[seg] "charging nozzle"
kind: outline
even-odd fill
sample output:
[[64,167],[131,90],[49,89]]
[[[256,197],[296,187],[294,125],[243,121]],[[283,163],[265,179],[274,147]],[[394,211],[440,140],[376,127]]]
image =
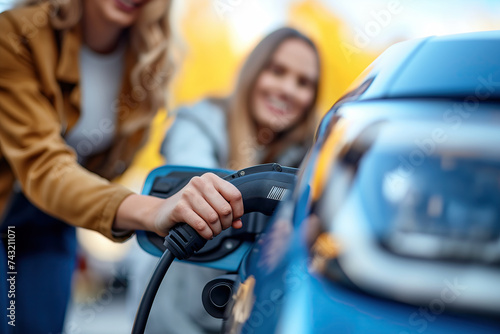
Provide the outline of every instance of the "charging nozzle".
[[[295,174],[296,170],[288,167],[282,167],[278,164],[267,164],[243,169],[225,177],[224,178],[238,188],[242,195],[245,214],[252,212],[259,212],[268,216],[272,215],[278,204],[284,199],[291,188],[294,184],[296,178]],[[165,237],[164,246],[178,259],[182,260],[187,259],[202,248],[206,244],[207,240],[202,237],[190,226],[184,223],[179,223],[174,226],[167,237]]]

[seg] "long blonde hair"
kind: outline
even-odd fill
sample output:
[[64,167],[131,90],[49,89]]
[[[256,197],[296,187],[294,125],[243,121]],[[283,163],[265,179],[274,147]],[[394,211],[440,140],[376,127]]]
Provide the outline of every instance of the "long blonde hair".
[[[311,145],[315,129],[317,118],[314,108],[316,103],[318,91],[318,82],[315,83],[315,91],[313,101],[304,114],[303,119],[299,120],[295,126],[288,130],[281,132],[277,132],[268,128],[259,130],[250,109],[250,100],[252,91],[259,76],[270,62],[277,48],[285,41],[289,39],[299,39],[307,43],[314,50],[319,68],[320,62],[317,48],[309,38],[292,28],[281,28],[266,36],[253,50],[248,57],[242,68],[233,94],[225,101],[228,112],[228,122],[230,146],[228,168],[239,169],[253,165],[263,163],[273,162],[283,150],[292,145]],[[266,144],[261,146],[258,142]]]
[[[128,134],[150,123],[158,109],[166,107],[167,84],[172,70],[172,65],[168,57],[168,50],[170,33],[169,18],[171,0],[166,0],[149,1],[141,11],[140,16],[134,25],[130,27],[130,47],[135,54],[137,60],[131,70],[129,79],[132,87],[132,98],[143,105],[144,113],[124,122],[122,132]],[[52,11],[50,17],[52,26],[56,29],[61,30],[69,29],[75,26],[80,22],[82,15],[82,0],[22,0],[17,3],[17,7],[49,2]]]

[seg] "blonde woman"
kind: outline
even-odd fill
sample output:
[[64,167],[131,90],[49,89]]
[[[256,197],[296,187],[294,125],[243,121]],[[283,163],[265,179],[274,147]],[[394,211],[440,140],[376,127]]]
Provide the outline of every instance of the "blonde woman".
[[314,110],[318,92],[319,74],[319,57],[315,45],[309,38],[292,28],[283,28],[273,32],[264,38],[249,55],[240,72],[236,86],[232,94],[226,99],[205,99],[192,106],[181,107],[176,113],[176,120],[167,134],[162,147],[162,153],[170,164],[186,164],[199,166],[238,169],[262,163],[275,162],[294,167],[300,163],[311,143],[317,123],[317,116]]
[[[240,72],[237,84],[231,96],[225,99],[205,99],[193,105],[180,108],[162,146],[162,152],[169,164],[198,166],[210,168],[223,168],[238,169],[262,163],[274,162],[297,168],[311,144],[316,126],[316,114],[314,109],[317,97],[320,68],[318,52],[313,42],[295,29],[283,28],[273,32],[264,38],[249,55]],[[160,290],[151,314],[148,328],[154,333],[162,331],[173,334],[191,333],[220,333],[221,321],[208,315],[201,304],[201,293],[206,283],[224,272],[182,263],[173,263],[173,267],[169,272]],[[150,258],[149,271],[153,268],[155,260]]]
[[211,174],[193,180],[178,194],[166,200],[135,194],[123,187],[109,181],[125,171],[137,151],[145,141],[151,120],[158,109],[164,105],[166,84],[169,76],[168,49],[170,0],[48,0],[44,1],[25,1],[14,9],[0,14],[0,161],[0,211],[2,236],[0,251],[0,308],[2,312],[1,333],[61,333],[68,300],[76,246],[74,226],[96,230],[114,241],[126,240],[136,229],[150,230],[164,236],[176,222],[187,222],[206,238],[211,238],[225,228],[242,226],[239,218],[243,212],[241,196],[235,187]]

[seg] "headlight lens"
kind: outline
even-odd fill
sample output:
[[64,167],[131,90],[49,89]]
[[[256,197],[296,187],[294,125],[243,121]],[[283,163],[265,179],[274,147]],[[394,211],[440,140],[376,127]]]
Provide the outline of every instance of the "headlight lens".
[[427,156],[419,160],[407,158],[403,154],[373,151],[367,154],[361,166],[353,190],[359,192],[362,207],[366,212],[369,222],[383,244],[397,254],[419,257],[488,262],[500,261],[500,159],[484,156]]

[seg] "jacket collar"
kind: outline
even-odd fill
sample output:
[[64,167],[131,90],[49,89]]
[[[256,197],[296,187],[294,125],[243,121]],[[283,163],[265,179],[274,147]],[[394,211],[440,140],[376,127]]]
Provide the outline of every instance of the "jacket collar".
[[79,80],[79,52],[82,40],[82,31],[81,24],[80,23],[68,30],[61,31],[60,48],[60,56],[56,71],[56,77],[58,81],[70,83],[77,83]]

